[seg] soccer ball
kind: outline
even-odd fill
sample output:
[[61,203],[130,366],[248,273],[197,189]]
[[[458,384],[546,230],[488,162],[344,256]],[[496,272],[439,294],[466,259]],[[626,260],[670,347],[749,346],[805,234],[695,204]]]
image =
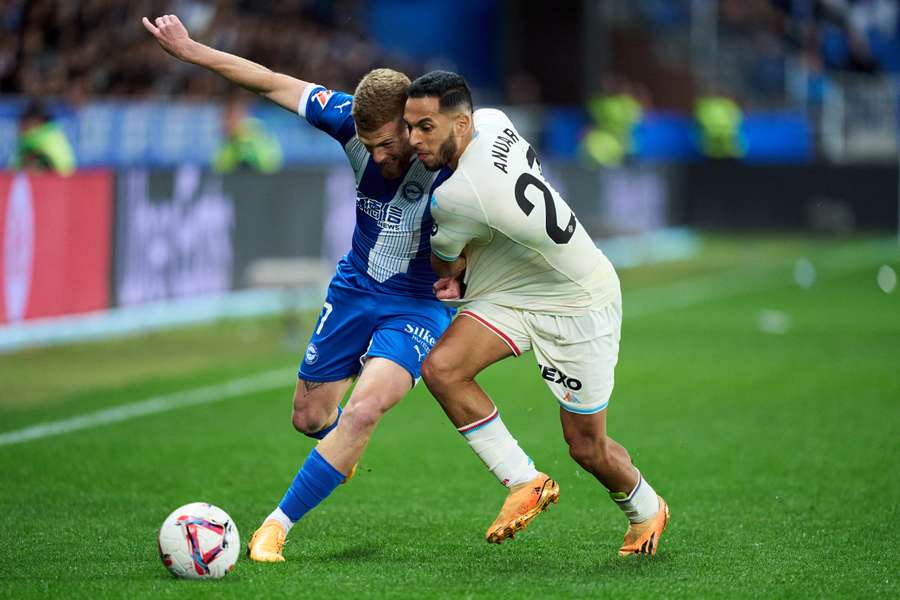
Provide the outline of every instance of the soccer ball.
[[221,578],[232,570],[238,557],[240,547],[239,534],[235,524],[226,512],[211,504],[197,502],[185,505],[172,512],[165,520],[160,530],[158,538],[159,555],[164,565],[176,577],[193,579],[204,578]]

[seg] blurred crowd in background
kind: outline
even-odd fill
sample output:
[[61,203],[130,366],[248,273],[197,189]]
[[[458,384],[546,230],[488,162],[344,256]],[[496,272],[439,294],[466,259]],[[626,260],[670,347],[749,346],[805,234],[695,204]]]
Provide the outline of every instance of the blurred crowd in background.
[[[89,97],[157,94],[205,96],[230,93],[230,86],[214,76],[192,68],[172,69],[141,26],[140,17],[178,14],[196,38],[219,49],[244,56],[276,70],[327,80],[335,88],[352,89],[360,76],[373,67],[388,63],[418,73],[425,63],[406,53],[390,53],[367,36],[364,19],[359,18],[365,2],[350,0],[154,0],[85,0],[66,2],[51,0],[3,0],[0,4],[0,93],[67,97],[74,101]],[[698,36],[692,11],[704,3],[717,23],[718,38],[730,60],[751,59],[739,69],[721,75],[737,88],[750,87],[756,95],[780,88],[792,60],[801,60],[811,71],[900,72],[900,13],[897,0],[721,0],[714,2],[642,0],[605,3],[612,19],[649,30],[662,41],[669,34]],[[499,80],[496,87],[510,91],[504,100],[515,102],[520,96]],[[666,98],[653,99],[665,106]]]
[[[0,254],[0,323],[239,290],[260,285],[254,267],[271,259],[309,259],[327,272],[351,242],[356,182],[341,145],[302,119],[198,67],[168,57],[140,22],[143,16],[178,15],[196,40],[305,80],[348,92],[373,67],[393,67],[413,77],[436,68],[458,71],[471,83],[476,107],[500,106],[540,157],[545,174],[619,265],[686,255],[695,247],[690,231],[667,231],[672,227],[846,233],[896,230],[900,109],[900,0],[313,0],[0,0]],[[32,176],[20,170],[52,171],[65,177]],[[660,233],[652,245],[641,236]]]
[[221,50],[238,54],[276,70],[329,81],[333,86],[352,90],[362,73],[387,62],[403,64],[403,57],[389,56],[358,29],[358,20],[349,17],[356,8],[353,2],[314,0],[141,0],[125,2],[118,0],[3,0],[0,4],[0,93],[45,97],[60,96],[74,103],[95,96],[137,96],[155,94],[201,97],[231,93],[234,88],[218,77],[196,68],[172,66],[142,26],[141,18],[177,13],[195,38]]
[[[27,141],[22,125],[26,115],[66,118],[67,112],[99,100],[211,100],[221,113],[218,136],[237,141],[234,147],[208,155],[210,165],[240,165],[242,155],[253,156],[255,168],[304,162],[268,113],[248,121],[253,106],[235,106],[252,98],[217,76],[167,57],[143,28],[140,17],[178,14],[195,39],[283,72],[349,91],[363,74],[376,66],[391,66],[415,76],[436,66],[460,71],[471,80],[478,102],[530,108],[529,124],[550,156],[566,159],[582,156],[601,165],[615,165],[631,159],[674,161],[699,157],[773,161],[843,160],[855,154],[885,158],[897,153],[900,118],[900,2],[896,0],[581,0],[566,6],[534,0],[423,0],[413,3],[400,0],[85,0],[0,0],[0,160],[14,166],[28,162],[11,156],[2,118],[17,115],[19,144]],[[129,113],[113,125],[81,122],[63,125],[73,144],[80,164],[118,164],[141,159],[98,148],[97,131],[128,131],[136,117]],[[173,154],[164,164],[197,158]],[[59,139],[43,132],[37,140]],[[15,102],[4,111],[4,98]],[[233,115],[245,114],[243,126]],[[176,139],[165,147],[184,145]]]

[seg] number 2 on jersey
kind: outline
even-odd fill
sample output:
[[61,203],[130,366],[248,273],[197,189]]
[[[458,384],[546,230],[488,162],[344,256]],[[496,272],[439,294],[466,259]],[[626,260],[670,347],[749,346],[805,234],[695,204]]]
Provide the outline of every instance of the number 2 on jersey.
[[[545,219],[547,235],[557,244],[567,244],[573,236],[577,222],[573,211],[565,228],[559,228],[557,221],[557,211],[552,192],[544,181],[530,173],[526,172],[519,176],[515,186],[515,197],[519,207],[524,212],[526,216],[530,215],[534,208],[534,204],[526,198],[526,191],[533,186],[542,192],[545,205]],[[535,151],[529,146],[526,157],[530,168],[537,163],[540,174],[540,163],[537,159]]]

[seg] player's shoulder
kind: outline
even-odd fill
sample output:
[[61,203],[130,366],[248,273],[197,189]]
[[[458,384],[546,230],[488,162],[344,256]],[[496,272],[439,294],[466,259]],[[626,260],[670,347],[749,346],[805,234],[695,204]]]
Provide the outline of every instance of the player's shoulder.
[[353,100],[353,95],[337,90],[329,89],[322,85],[314,83],[308,83],[298,105],[297,110],[300,116],[309,118],[312,114],[327,111],[335,111],[342,115],[349,115]]
[[489,174],[508,174],[510,170],[510,160],[518,146],[527,147],[527,143],[523,140],[510,120],[503,111],[491,108],[475,110],[474,117],[475,134],[470,147],[464,153],[460,163],[461,169],[482,184],[482,179]]
[[344,144],[353,139],[356,133],[352,114],[353,96],[344,92],[329,89],[319,84],[309,83],[305,89],[298,104],[297,111],[298,115],[315,127],[327,133]]
[[463,170],[456,170],[449,177],[433,190],[432,197],[432,208],[437,202],[446,206],[472,202],[474,189],[470,180]]
[[507,126],[512,126],[510,119],[502,110],[494,108],[481,108],[474,111],[473,116],[477,131],[480,128],[501,129]]

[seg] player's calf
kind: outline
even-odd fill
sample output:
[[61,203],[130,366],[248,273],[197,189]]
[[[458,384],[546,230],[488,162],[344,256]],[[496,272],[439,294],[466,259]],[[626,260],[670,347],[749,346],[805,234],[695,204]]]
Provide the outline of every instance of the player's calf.
[[585,470],[593,475],[610,490],[629,490],[633,488],[638,478],[638,471],[632,466],[630,458],[626,450],[611,439],[604,436],[603,438],[582,437],[575,439],[567,439],[571,458]]

